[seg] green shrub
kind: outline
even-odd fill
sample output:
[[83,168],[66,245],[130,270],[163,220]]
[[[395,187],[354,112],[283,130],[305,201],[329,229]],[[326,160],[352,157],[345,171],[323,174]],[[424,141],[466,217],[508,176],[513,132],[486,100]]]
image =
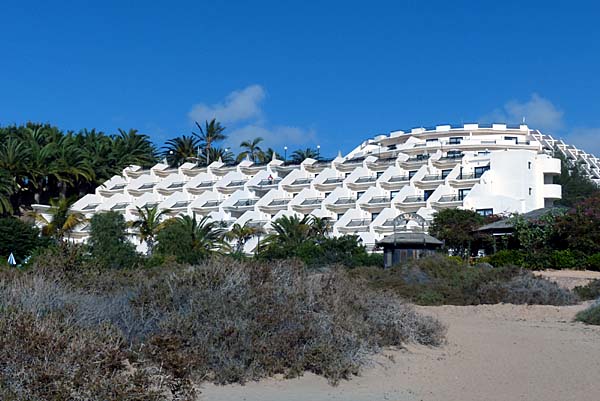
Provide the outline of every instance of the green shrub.
[[600,271],[600,253],[596,253],[590,256],[589,256],[586,262],[586,267],[590,270],[596,271]]
[[550,257],[551,264],[549,267],[556,269],[570,269],[574,268],[578,266],[579,261],[571,250],[556,250],[551,253],[551,259]]
[[495,268],[481,267],[471,267],[454,258],[438,255],[436,256],[410,261],[403,265],[396,266],[390,269],[357,269],[350,273],[355,277],[366,280],[372,287],[389,290],[418,304],[427,305],[437,305],[442,304],[465,305],[488,303],[521,303],[563,305],[576,302],[576,297],[569,291],[561,288],[545,279],[536,277],[516,266],[506,266]]
[[40,237],[40,233],[38,228],[13,217],[4,217],[0,219],[0,258],[6,261],[11,252],[15,257],[17,263],[22,263],[35,250],[49,245],[49,239]]
[[88,242],[91,255],[99,264],[105,268],[128,268],[135,267],[139,262],[139,256],[135,250],[135,246],[127,239],[126,223],[123,217],[120,213],[110,211],[102,213],[95,214],[90,221],[90,237]]
[[525,256],[523,252],[516,250],[502,250],[497,252],[489,257],[489,263],[496,267],[512,265],[517,266],[523,266],[525,261]]
[[578,295],[580,299],[585,300],[590,300],[600,298],[600,279],[591,280],[587,285],[583,286],[578,286],[574,288],[574,292]]
[[596,302],[596,303],[585,310],[578,313],[575,319],[584,323],[592,325],[600,325],[600,302]]

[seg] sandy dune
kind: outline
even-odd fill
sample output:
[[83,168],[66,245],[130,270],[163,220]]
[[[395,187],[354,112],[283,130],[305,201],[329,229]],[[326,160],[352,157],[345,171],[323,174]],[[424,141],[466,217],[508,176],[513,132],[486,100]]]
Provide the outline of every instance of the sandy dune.
[[360,376],[332,388],[322,378],[309,374],[293,381],[274,378],[244,385],[221,386],[203,385],[200,400],[295,401],[305,400],[326,401],[334,400],[463,401],[510,401],[515,400],[538,401],[600,401],[600,328],[572,322],[573,316],[587,305],[564,307],[539,306],[485,305],[461,307],[450,306],[418,308],[423,312],[436,316],[449,325],[448,342],[445,346],[435,349],[411,346],[405,350],[389,350]]

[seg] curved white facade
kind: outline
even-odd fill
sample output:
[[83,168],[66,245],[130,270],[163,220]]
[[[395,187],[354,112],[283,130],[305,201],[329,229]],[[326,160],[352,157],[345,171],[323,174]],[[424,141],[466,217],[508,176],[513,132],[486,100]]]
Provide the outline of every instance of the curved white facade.
[[[482,214],[522,213],[548,206],[561,197],[561,188],[552,182],[561,169],[560,160],[550,156],[554,150],[561,147],[575,157],[585,157],[591,178],[598,173],[598,159],[523,125],[518,126],[465,124],[459,127],[444,125],[430,129],[418,128],[406,132],[396,131],[367,140],[349,153],[326,162],[307,159],[298,165],[290,165],[281,160],[274,160],[265,165],[257,165],[248,160],[230,167],[216,161],[207,167],[198,167],[189,162],[174,170],[161,163],[146,171],[134,166],[124,170],[122,176],[116,176],[97,189],[95,194],[87,195],[75,203],[73,208],[88,215],[105,210],[118,210],[130,221],[136,219],[136,206],[155,205],[162,209],[169,209],[172,215],[185,214],[207,215],[227,226],[246,223],[262,226],[268,233],[271,221],[283,215],[312,215],[332,219],[334,235],[357,234],[367,247],[392,232],[394,218],[406,212],[414,212],[430,221],[435,211],[445,208],[462,208],[475,210]],[[72,235],[75,240],[85,240],[88,227],[83,227]],[[245,252],[253,252],[256,240],[246,243]],[[409,222],[407,229],[417,223]]]

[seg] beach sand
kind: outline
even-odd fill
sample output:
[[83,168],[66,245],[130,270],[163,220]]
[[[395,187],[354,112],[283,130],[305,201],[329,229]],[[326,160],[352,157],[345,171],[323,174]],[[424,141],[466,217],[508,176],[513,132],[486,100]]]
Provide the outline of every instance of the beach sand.
[[436,348],[411,345],[401,350],[386,350],[358,376],[332,387],[322,378],[309,373],[298,379],[271,378],[243,385],[216,386],[211,384],[202,384],[200,400],[231,401],[235,400],[258,401],[288,400],[293,401],[307,400],[324,401],[336,400],[459,401],[511,401],[515,400],[538,401],[600,401],[600,327],[573,322],[574,315],[590,303],[579,305],[562,307],[546,306],[522,306],[503,304],[497,305],[418,307],[421,312],[435,316],[448,325],[448,341],[444,346]]

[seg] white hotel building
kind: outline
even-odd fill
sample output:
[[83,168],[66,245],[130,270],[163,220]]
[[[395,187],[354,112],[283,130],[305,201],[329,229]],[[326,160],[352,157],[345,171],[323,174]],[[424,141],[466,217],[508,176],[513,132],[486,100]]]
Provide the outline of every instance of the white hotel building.
[[[509,126],[502,124],[465,124],[458,127],[448,125],[391,132],[365,141],[345,156],[340,155],[331,161],[304,160],[301,164],[290,164],[276,159],[261,165],[246,160],[235,166],[214,162],[207,167],[198,167],[193,163],[186,163],[176,169],[160,163],[149,169],[131,166],[75,203],[72,208],[88,216],[108,210],[121,212],[129,222],[138,218],[136,207],[157,205],[174,216],[182,214],[205,216],[229,226],[235,223],[261,226],[268,233],[272,221],[284,215],[310,215],[332,219],[333,235],[355,234],[369,247],[403,224],[402,230],[421,229],[417,220],[394,220],[398,216],[413,212],[429,222],[436,211],[446,208],[461,208],[474,210],[484,215],[493,214],[522,213],[548,206],[561,197],[561,187],[553,182],[561,170],[561,161],[551,155],[559,151],[569,160],[579,162],[592,179],[600,180],[599,159],[525,125]],[[85,241],[90,226],[86,225],[71,233],[75,241]],[[257,237],[246,244],[245,251],[251,253],[258,243]],[[37,209],[43,212],[47,207],[38,204]]]

